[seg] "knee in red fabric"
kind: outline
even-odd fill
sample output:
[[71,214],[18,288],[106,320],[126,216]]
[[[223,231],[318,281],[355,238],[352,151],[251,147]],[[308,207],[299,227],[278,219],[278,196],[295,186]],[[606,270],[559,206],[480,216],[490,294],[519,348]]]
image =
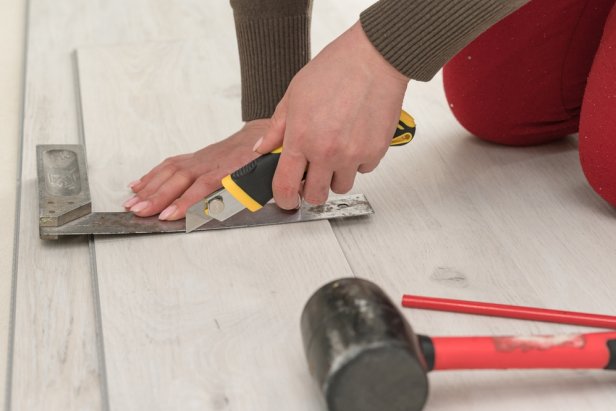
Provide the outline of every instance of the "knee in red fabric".
[[515,144],[517,139],[509,122],[510,118],[507,113],[506,103],[497,98],[488,90],[482,89],[481,82],[471,80],[472,84],[467,83],[460,86],[461,79],[457,79],[446,68],[444,75],[445,92],[449,106],[459,123],[472,134],[484,140],[501,144]]
[[579,141],[579,150],[581,165],[588,182],[597,193],[612,205],[616,207],[616,98],[616,34],[616,6],[611,12],[606,23],[602,39],[591,70],[584,96],[581,115]]
[[594,130],[580,130],[580,143],[579,148],[580,160],[583,171],[591,187],[604,199],[613,206],[616,207],[616,155],[608,149],[590,144],[585,144],[585,141],[596,139],[592,134],[601,131],[596,129]]
[[449,106],[459,123],[472,134],[482,139],[493,143],[516,146],[526,146],[547,143],[561,138],[577,130],[578,121],[577,117],[550,122],[539,122],[534,119],[536,112],[524,105],[524,98],[520,96],[515,96],[494,87],[494,83],[481,78],[474,78],[466,73],[460,74],[457,69],[455,59],[446,66],[443,74],[445,90]]
[[591,79],[585,98],[580,125],[579,142],[579,155],[582,168],[587,179],[592,188],[603,198],[612,205],[616,207],[616,139],[614,133],[616,126],[616,120],[614,114],[616,110],[608,94],[603,93],[606,87],[616,90],[616,82],[612,78],[611,70],[603,70],[602,64],[596,64]]

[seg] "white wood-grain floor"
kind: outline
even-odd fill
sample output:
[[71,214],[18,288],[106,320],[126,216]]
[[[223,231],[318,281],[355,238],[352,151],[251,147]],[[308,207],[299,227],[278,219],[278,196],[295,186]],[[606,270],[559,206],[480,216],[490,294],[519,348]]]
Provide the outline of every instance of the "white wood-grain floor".
[[[418,137],[409,145],[391,150],[376,172],[359,177],[354,191],[366,193],[377,213],[371,219],[181,235],[79,239],[50,243],[38,240],[35,176],[35,144],[86,142],[94,209],[116,211],[129,193],[125,185],[167,156],[194,150],[226,136],[240,126],[239,70],[231,11],[227,1],[157,0],[86,2],[79,0],[30,0],[23,128],[22,185],[14,198],[20,113],[25,1],[3,0],[0,9],[0,87],[0,131],[6,136],[0,156],[1,177],[0,206],[8,224],[0,225],[0,381],[6,410],[323,410],[323,406],[302,358],[298,319],[304,302],[320,284],[337,277],[355,275],[376,281],[396,300],[409,293],[615,314],[616,211],[602,202],[586,184],[577,160],[577,141],[573,135],[556,144],[524,149],[507,148],[479,142],[458,126],[447,108],[439,77],[427,84],[411,83],[404,106],[418,121]],[[471,371],[433,374],[428,410],[611,410],[616,402],[616,374],[602,371]],[[404,312],[416,331],[432,335],[517,334],[590,331],[578,327],[408,310]],[[372,0],[316,1],[313,16],[313,54],[349,26]],[[20,219],[12,221],[15,204],[19,205]],[[12,270],[13,248],[18,258]]]
[[0,139],[2,146],[0,150],[0,215],[4,217],[0,227],[0,406],[4,405],[6,378],[11,309],[11,296],[15,211],[17,164],[19,155],[18,151],[19,147],[23,88],[23,69],[25,40],[26,0],[1,0],[0,5]]

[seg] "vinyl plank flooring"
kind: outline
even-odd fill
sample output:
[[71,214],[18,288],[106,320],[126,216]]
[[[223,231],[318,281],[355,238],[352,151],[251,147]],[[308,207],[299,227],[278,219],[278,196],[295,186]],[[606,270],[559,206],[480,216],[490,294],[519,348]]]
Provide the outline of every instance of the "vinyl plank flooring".
[[0,153],[0,214],[4,217],[3,222],[0,226],[0,406],[4,404],[5,390],[6,367],[8,354],[7,347],[9,333],[13,253],[13,241],[16,192],[16,176],[21,118],[21,110],[23,103],[23,59],[25,47],[24,41],[26,0],[8,0],[0,3],[0,71],[0,134],[3,138]]
[[[194,234],[201,244],[186,247],[181,236],[158,238],[97,239],[95,272],[90,272],[89,249],[83,239],[47,245],[37,240],[34,145],[42,143],[76,143],[80,137],[71,52],[84,46],[81,63],[103,59],[130,89],[103,90],[99,95],[114,99],[86,112],[87,143],[106,141],[105,149],[91,153],[92,176],[96,178],[95,208],[117,209],[127,193],[122,186],[165,156],[193,150],[227,134],[239,125],[239,86],[223,75],[213,101],[188,85],[202,84],[193,70],[207,66],[207,59],[221,55],[232,68],[231,54],[236,52],[228,2],[140,0],[95,2],[30,0],[29,44],[23,144],[20,233],[12,362],[12,379],[6,382],[14,409],[102,409],[109,402],[113,408],[192,409],[278,409],[281,404],[299,404],[300,409],[320,409],[301,356],[296,326],[301,306],[312,290],[329,278],[349,275],[348,267],[322,249],[334,249],[324,224],[281,231],[245,230],[252,243],[261,245],[263,256],[248,247],[253,261],[227,259],[223,251],[239,247],[234,233]],[[452,120],[438,79],[429,84],[411,84],[405,105],[419,120],[419,137],[410,145],[390,151],[378,170],[357,180],[356,190],[367,193],[378,214],[361,224],[335,224],[335,233],[355,273],[380,283],[394,298],[405,292],[605,312],[615,308],[607,293],[614,287],[609,264],[614,257],[614,212],[601,203],[587,187],[577,165],[574,139],[550,146],[527,149],[508,149],[475,142]],[[614,377],[600,372],[461,372],[431,376],[432,394],[427,410],[483,409],[612,409]],[[417,331],[433,334],[545,333],[579,328],[448,314],[404,311]],[[313,29],[314,53],[354,20],[369,0],[336,2],[315,2]],[[96,349],[96,275],[100,275],[101,296],[110,398],[104,389],[103,361]],[[209,46],[159,42],[204,36],[226,46],[226,52],[209,55]],[[142,66],[147,61],[161,61],[184,68],[184,78],[175,77],[163,88],[171,68]],[[150,41],[157,45],[106,49],[86,47]],[[289,255],[288,273],[280,274],[275,263],[284,254]],[[300,239],[309,244],[302,253],[289,247]],[[142,143],[144,136],[156,138],[157,144]],[[143,71],[152,72],[153,78],[138,79]],[[184,47],[205,53],[193,57]],[[275,257],[270,247],[284,244]],[[160,48],[172,52],[169,58],[160,55]],[[87,73],[106,76],[94,67]],[[231,305],[229,295],[241,297]],[[209,134],[196,137],[198,128]],[[139,159],[126,157],[139,151]]]
[[18,410],[101,409],[100,377],[98,367],[90,276],[90,264],[87,240],[80,239],[59,243],[44,243],[38,239],[38,208],[37,210],[35,144],[78,143],[78,126],[75,105],[70,44],[66,43],[69,34],[60,32],[63,28],[68,31],[73,28],[62,4],[54,9],[40,1],[31,1],[29,15],[29,29],[23,133],[22,182],[20,195],[21,201],[20,219],[17,223],[17,263],[15,275],[15,307],[11,352],[9,357],[10,373],[7,383],[8,409]]
[[77,239],[53,243],[41,242],[38,238],[37,203],[35,177],[35,144],[79,143],[80,137],[80,122],[76,95],[73,53],[78,45],[91,45],[201,37],[213,28],[218,16],[212,15],[209,3],[196,0],[169,2],[154,0],[87,2],[76,0],[43,1],[31,0],[29,4],[28,45],[23,135],[22,186],[18,195],[21,200],[20,219],[15,223],[19,233],[16,246],[17,257],[13,326],[9,340],[8,371],[9,378],[6,382],[7,404],[10,409],[81,410],[106,409],[104,363],[98,349],[103,344],[97,339],[96,278],[92,277],[90,251],[87,240]]
[[[310,379],[303,355],[299,329],[300,311],[312,292],[328,280],[352,274],[327,221],[312,223],[201,233],[120,238],[96,238],[96,266],[98,274],[110,405],[111,409],[134,410],[150,409],[271,410],[286,407],[295,410],[315,410],[323,408],[316,388]],[[137,176],[152,166],[152,161],[178,152],[180,148],[200,147],[218,140],[239,128],[239,66],[232,46],[234,41],[231,31],[220,38],[188,42],[155,43],[104,48],[80,49],[78,55],[81,96],[93,202],[98,209],[116,209],[128,195],[127,176]]]

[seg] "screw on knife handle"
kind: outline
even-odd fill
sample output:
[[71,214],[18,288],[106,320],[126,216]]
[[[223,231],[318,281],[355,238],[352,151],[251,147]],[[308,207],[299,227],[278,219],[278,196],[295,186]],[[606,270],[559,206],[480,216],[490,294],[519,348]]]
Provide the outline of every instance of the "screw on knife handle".
[[[253,212],[257,211],[273,198],[272,183],[275,171],[282,151],[282,147],[275,150],[256,159],[221,180],[224,188],[248,209]],[[416,127],[413,117],[404,111],[401,111],[399,122],[392,139],[391,146],[396,146],[405,145],[413,139],[415,133]]]

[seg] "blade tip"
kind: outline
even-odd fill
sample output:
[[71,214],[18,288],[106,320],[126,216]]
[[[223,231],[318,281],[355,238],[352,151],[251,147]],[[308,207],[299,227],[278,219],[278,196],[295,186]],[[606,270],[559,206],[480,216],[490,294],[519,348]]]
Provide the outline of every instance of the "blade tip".
[[202,220],[196,217],[189,214],[187,214],[185,220],[185,233],[190,233],[194,231],[198,228],[203,224]]

